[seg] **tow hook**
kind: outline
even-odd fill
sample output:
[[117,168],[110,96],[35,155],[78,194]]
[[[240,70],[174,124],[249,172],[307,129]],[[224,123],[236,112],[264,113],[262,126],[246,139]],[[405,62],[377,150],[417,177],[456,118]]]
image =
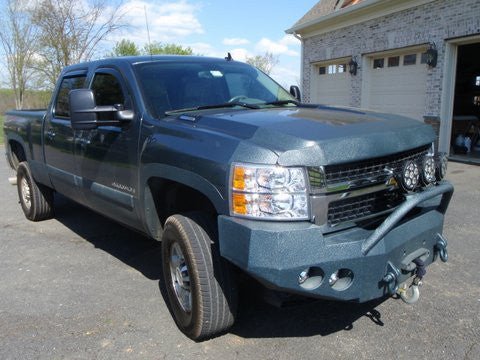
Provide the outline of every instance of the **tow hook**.
[[420,293],[419,288],[422,284],[422,281],[417,277],[415,277],[411,285],[409,286],[408,287],[407,283],[403,283],[398,289],[397,293],[404,302],[409,304],[413,304],[417,302],[420,296]]
[[437,242],[435,246],[435,249],[440,257],[441,261],[443,262],[447,262],[448,258],[447,243],[447,239],[446,241],[445,237],[438,233],[437,234]]
[[398,283],[398,279],[400,275],[400,271],[390,262],[388,262],[387,265],[387,272],[385,276],[383,278],[383,282],[385,283],[386,287],[387,290],[390,295],[394,295],[398,290],[399,288]]
[[426,269],[425,264],[423,260],[417,257],[413,262],[416,266],[416,275],[413,280],[412,284],[409,287],[406,282],[399,286],[397,293],[404,302],[409,304],[413,304],[417,302],[420,296],[420,291],[419,289],[422,285],[422,280],[426,273]]

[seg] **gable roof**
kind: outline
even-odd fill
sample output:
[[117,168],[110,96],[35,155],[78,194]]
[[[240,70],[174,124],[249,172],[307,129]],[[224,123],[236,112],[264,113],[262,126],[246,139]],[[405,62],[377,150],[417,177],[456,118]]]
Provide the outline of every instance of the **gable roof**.
[[351,5],[354,5],[359,3],[364,0],[320,0],[317,4],[312,7],[302,18],[295,23],[293,27],[297,27],[297,26],[308,22],[324,16],[334,12],[334,11],[342,9]]
[[303,38],[343,28],[369,20],[384,16],[410,8],[419,6],[436,0],[321,0],[314,6],[286,32]]

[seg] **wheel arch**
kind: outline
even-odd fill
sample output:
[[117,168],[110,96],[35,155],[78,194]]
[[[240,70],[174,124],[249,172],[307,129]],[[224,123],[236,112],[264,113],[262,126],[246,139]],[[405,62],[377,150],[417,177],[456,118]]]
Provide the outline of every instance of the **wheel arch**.
[[13,170],[17,170],[19,164],[24,161],[28,161],[27,155],[27,151],[25,151],[25,145],[20,138],[8,138],[8,145],[6,148],[6,155],[10,166]]
[[144,190],[143,203],[146,227],[149,233],[153,238],[160,239],[163,232],[163,227],[167,218],[171,215],[193,211],[201,211],[212,214],[214,216],[228,212],[228,205],[225,199],[217,188],[211,182],[197,174],[184,169],[162,164],[156,164],[154,165],[147,165],[143,170],[143,180],[142,182]]

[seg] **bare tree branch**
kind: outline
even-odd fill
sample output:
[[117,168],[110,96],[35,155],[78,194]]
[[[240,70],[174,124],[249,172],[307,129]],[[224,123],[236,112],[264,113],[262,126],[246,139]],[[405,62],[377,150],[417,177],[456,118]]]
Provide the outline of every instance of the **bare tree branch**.
[[20,110],[23,106],[25,93],[29,81],[32,76],[32,72],[31,65],[35,56],[37,41],[37,33],[35,27],[32,25],[26,2],[19,0],[8,0],[5,4],[5,8],[2,12],[2,19],[0,25],[0,40],[6,61],[6,66],[10,85],[14,91],[16,108]]
[[63,67],[76,63],[89,60],[94,56],[99,44],[106,36],[122,27],[121,21],[123,14],[119,13],[120,6],[107,6],[106,0],[96,0],[88,2],[73,0],[40,0],[32,10],[32,22],[38,28],[40,36],[39,42],[41,46],[39,53],[41,60],[37,65],[37,70],[42,70],[51,83],[54,84]]
[[278,64],[279,60],[279,56],[269,52],[267,52],[263,55],[258,55],[251,57],[247,57],[246,61],[247,63],[256,67],[261,70],[268,75],[272,72],[273,68]]

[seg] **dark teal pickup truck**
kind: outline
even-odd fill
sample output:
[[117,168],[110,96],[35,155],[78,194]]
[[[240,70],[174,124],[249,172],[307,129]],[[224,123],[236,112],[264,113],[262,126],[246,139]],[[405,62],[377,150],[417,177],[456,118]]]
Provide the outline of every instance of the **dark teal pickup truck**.
[[175,321],[184,333],[194,340],[207,338],[226,330],[234,323],[237,304],[237,274],[246,273],[271,290],[319,298],[358,302],[398,294],[407,302],[416,302],[419,294],[418,287],[429,265],[438,258],[447,261],[447,243],[442,234],[444,216],[453,192],[453,186],[443,179],[446,171],[446,156],[434,152],[435,135],[430,126],[407,118],[357,109],[302,104],[297,86],[288,92],[264,74],[251,66],[225,58],[163,56],[107,59],[66,67],[61,74],[47,111],[9,111],[4,125],[7,159],[17,174],[16,181],[21,205],[27,218],[36,221],[54,217],[54,193],[58,192],[89,208],[162,242],[164,280]]

